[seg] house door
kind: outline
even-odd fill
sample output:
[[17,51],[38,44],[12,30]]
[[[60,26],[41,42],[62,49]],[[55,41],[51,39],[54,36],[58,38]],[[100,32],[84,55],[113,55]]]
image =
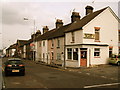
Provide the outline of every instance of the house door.
[[87,66],[87,48],[81,48],[80,50],[81,54],[80,65],[81,66]]

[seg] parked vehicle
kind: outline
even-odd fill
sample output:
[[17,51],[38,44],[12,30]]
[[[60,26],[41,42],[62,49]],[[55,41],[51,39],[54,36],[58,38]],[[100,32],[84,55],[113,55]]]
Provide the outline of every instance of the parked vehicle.
[[5,74],[6,76],[11,74],[14,73],[18,73],[23,76],[25,75],[25,66],[21,59],[17,58],[10,58],[12,59],[8,59],[4,64],[5,67],[4,68]]
[[115,64],[119,66],[120,66],[120,55],[112,55],[109,59],[109,64]]

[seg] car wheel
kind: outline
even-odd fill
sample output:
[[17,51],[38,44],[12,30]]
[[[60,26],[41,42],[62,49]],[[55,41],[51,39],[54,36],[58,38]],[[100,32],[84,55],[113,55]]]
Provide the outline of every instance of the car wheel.
[[120,62],[117,62],[117,65],[120,66]]

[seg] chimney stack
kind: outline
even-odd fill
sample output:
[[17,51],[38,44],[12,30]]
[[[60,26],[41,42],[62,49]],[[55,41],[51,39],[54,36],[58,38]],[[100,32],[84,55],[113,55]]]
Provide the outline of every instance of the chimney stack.
[[44,26],[43,29],[43,34],[47,32],[49,30],[48,27],[49,26]]
[[39,30],[37,30],[36,35],[36,36],[41,35],[41,31]]
[[56,21],[56,28],[59,28],[63,26],[63,24],[62,20],[58,19]]
[[80,16],[78,12],[72,12],[71,20],[72,24],[74,21],[79,21],[80,20]]
[[91,14],[89,13],[93,13],[93,9],[95,9],[91,6],[87,6],[85,7],[86,11],[86,15]]

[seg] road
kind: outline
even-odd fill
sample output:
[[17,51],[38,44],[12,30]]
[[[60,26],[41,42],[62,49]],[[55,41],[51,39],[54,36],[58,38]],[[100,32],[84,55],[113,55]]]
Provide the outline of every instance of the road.
[[90,75],[87,73],[86,72],[82,73],[70,72],[70,71],[57,68],[47,66],[39,64],[36,64],[36,63],[32,61],[24,60],[24,61],[26,68],[26,72],[25,76],[14,75],[8,76],[4,78],[5,82],[6,89],[7,88],[46,88],[44,89],[53,88],[97,88],[95,87],[100,88],[118,88],[119,83],[118,80],[114,80],[107,78],[99,77],[96,75]]

